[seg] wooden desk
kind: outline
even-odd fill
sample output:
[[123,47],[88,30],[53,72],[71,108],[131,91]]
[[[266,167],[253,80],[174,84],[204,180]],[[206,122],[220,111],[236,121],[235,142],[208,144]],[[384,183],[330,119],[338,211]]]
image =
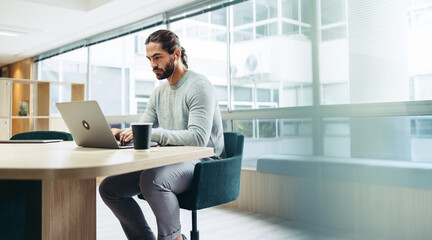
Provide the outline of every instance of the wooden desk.
[[59,142],[61,143],[38,144],[0,144],[0,179],[42,180],[41,194],[42,200],[42,240],[96,239],[96,177],[114,175],[162,166],[211,156],[214,154],[212,148],[200,147],[154,147],[150,151],[129,149],[118,150],[77,147],[74,142]]

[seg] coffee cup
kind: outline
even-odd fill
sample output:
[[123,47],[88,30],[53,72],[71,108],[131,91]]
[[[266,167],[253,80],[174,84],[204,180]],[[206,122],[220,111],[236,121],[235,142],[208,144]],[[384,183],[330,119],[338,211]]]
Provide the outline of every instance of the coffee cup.
[[154,124],[150,123],[133,123],[131,124],[134,142],[134,149],[150,149],[151,135],[152,125]]

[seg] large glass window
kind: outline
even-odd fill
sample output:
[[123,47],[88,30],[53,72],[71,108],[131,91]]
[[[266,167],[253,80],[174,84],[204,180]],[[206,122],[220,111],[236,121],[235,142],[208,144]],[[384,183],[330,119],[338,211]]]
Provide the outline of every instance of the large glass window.
[[[195,12],[189,17],[171,22],[169,28],[177,34],[189,57],[189,68],[208,77],[215,87],[218,96],[220,108],[226,113],[224,123],[225,130],[242,131],[246,137],[245,152],[246,162],[253,163],[260,155],[271,153],[318,155],[337,157],[372,158],[397,160],[428,161],[429,148],[432,122],[428,115],[432,114],[421,100],[432,100],[432,0],[379,1],[371,0],[251,0],[210,11],[206,7]],[[106,115],[132,115],[142,113],[152,92],[161,82],[156,79],[145,56],[145,40],[150,33],[166,26],[160,26],[92,46],[90,50],[83,48],[39,62],[39,79],[69,82],[89,83],[89,99],[99,100]],[[60,90],[52,89],[54,93],[53,102],[69,97]],[[366,105],[365,109],[361,108],[361,114],[357,114],[357,105]],[[420,116],[410,116],[412,106]],[[178,18],[174,16],[166,15],[168,20]],[[395,105],[381,107],[383,103]],[[396,113],[386,110],[396,108]],[[417,102],[422,111],[417,111]],[[187,16],[190,12],[185,12],[181,16]]]

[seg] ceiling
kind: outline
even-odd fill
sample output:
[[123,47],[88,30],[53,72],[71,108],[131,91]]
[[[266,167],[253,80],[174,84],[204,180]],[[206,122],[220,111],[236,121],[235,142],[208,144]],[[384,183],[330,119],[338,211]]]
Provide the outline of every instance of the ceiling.
[[23,59],[37,55],[46,51],[66,45],[103,32],[135,22],[183,5],[197,0],[79,0],[0,0],[0,67]]

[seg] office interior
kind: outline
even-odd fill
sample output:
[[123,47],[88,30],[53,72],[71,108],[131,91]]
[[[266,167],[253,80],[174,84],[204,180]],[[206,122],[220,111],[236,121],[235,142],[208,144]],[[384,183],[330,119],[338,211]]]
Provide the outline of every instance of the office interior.
[[[139,119],[153,90],[163,82],[155,78],[145,53],[145,38],[156,29],[170,29],[177,34],[188,55],[190,69],[206,75],[217,91],[225,131],[241,132],[245,137],[240,195],[238,199],[221,207],[205,210],[199,216],[204,239],[371,239],[396,240],[430,239],[432,232],[432,58],[432,0],[202,0],[157,1],[113,0],[68,0],[62,1],[21,0],[17,1],[0,1],[0,139],[7,139],[20,132],[39,130],[68,131],[55,106],[56,102],[97,99],[111,127],[126,128]],[[98,199],[98,239],[125,239],[118,223]],[[188,212],[182,212],[182,222],[187,228],[190,224]],[[141,201],[142,209],[152,214],[145,202]]]

